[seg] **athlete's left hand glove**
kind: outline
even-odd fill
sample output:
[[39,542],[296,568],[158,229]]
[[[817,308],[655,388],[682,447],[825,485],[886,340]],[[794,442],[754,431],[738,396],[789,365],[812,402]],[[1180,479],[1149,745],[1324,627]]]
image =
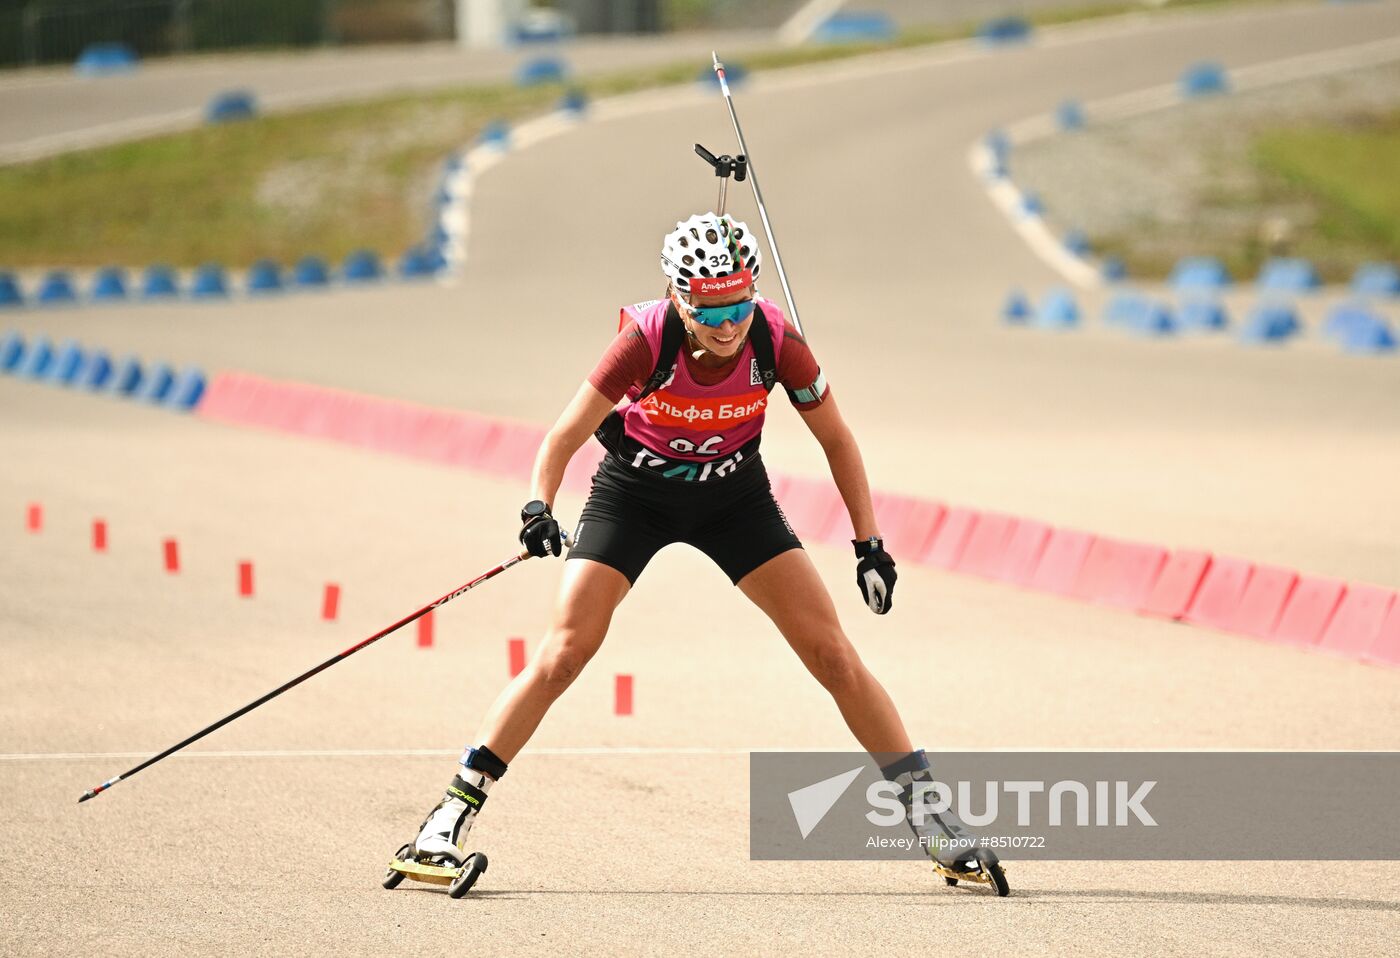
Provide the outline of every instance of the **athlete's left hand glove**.
[[872,612],[879,614],[886,614],[892,606],[892,596],[897,578],[894,559],[884,550],[882,538],[871,538],[866,540],[852,540],[856,556],[859,560],[856,579],[862,595]]

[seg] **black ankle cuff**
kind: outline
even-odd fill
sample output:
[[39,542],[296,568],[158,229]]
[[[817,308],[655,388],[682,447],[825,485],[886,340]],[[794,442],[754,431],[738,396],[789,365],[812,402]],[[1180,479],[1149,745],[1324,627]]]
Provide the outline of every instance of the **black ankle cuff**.
[[484,745],[470,749],[465,765],[469,769],[480,771],[498,781],[507,771],[507,763],[503,761]]
[[881,768],[882,776],[888,780],[893,782],[899,775],[929,770],[930,766],[924,749],[918,749]]

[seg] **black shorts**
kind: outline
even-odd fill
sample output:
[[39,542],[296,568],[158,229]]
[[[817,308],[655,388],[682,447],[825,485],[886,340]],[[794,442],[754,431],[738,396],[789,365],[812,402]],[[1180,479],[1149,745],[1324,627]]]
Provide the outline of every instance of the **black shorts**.
[[754,460],[724,479],[705,482],[690,482],[651,475],[606,455],[594,475],[590,494],[574,530],[575,544],[567,553],[569,559],[592,559],[616,569],[634,584],[652,557],[664,546],[679,542],[692,545],[715,561],[735,584],[754,569],[783,552],[802,547],[773,496],[762,460]]

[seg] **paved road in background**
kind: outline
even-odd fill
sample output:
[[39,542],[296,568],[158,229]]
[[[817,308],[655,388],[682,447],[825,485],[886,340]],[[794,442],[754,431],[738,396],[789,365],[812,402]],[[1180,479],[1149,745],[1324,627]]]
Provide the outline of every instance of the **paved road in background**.
[[524,47],[501,51],[474,51],[443,44],[249,55],[230,54],[149,62],[132,74],[100,78],[83,78],[64,68],[0,73],[0,164],[197,125],[207,102],[218,93],[231,90],[251,90],[265,109],[280,111],[322,103],[467,84],[509,80],[521,64],[534,57],[556,54],[566,60],[576,76],[604,75],[646,65],[666,64],[687,58],[704,59],[713,48],[739,53],[773,45],[771,32],[749,31],[728,33],[581,39],[559,46]]
[[[559,46],[528,46],[502,51],[463,50],[450,42],[393,47],[218,55],[150,61],[131,74],[100,78],[79,77],[66,67],[0,71],[0,164],[197,125],[207,102],[218,93],[239,88],[253,92],[265,109],[278,111],[341,100],[510,79],[521,63],[541,55],[561,55],[578,76],[597,75],[691,58],[702,60],[715,48],[731,58],[777,45],[769,28],[629,37],[584,37]],[[886,10],[903,29],[929,23],[962,24],[1017,8],[1064,8],[1066,0],[1032,0],[1018,3],[953,0],[932,10],[916,0],[877,0],[860,8]]]

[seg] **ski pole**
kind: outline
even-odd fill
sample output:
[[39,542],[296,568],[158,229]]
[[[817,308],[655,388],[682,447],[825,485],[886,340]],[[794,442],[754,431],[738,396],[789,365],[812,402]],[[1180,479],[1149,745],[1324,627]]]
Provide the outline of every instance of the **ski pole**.
[[792,321],[799,334],[806,337],[782,262],[777,242],[762,195],[756,171],[736,111],[724,68],[716,53],[712,51],[713,67],[718,79],[738,141],[742,157],[746,159],[748,174],[761,220],[766,233],[780,282]]
[[[530,557],[529,551],[523,551],[473,579],[462,586],[332,657],[284,684],[123,773],[106,781],[83,794],[78,801],[82,803],[248,713],[326,669],[418,619],[429,612],[461,596],[477,586]],[[571,546],[571,538],[564,532],[564,541]]]

